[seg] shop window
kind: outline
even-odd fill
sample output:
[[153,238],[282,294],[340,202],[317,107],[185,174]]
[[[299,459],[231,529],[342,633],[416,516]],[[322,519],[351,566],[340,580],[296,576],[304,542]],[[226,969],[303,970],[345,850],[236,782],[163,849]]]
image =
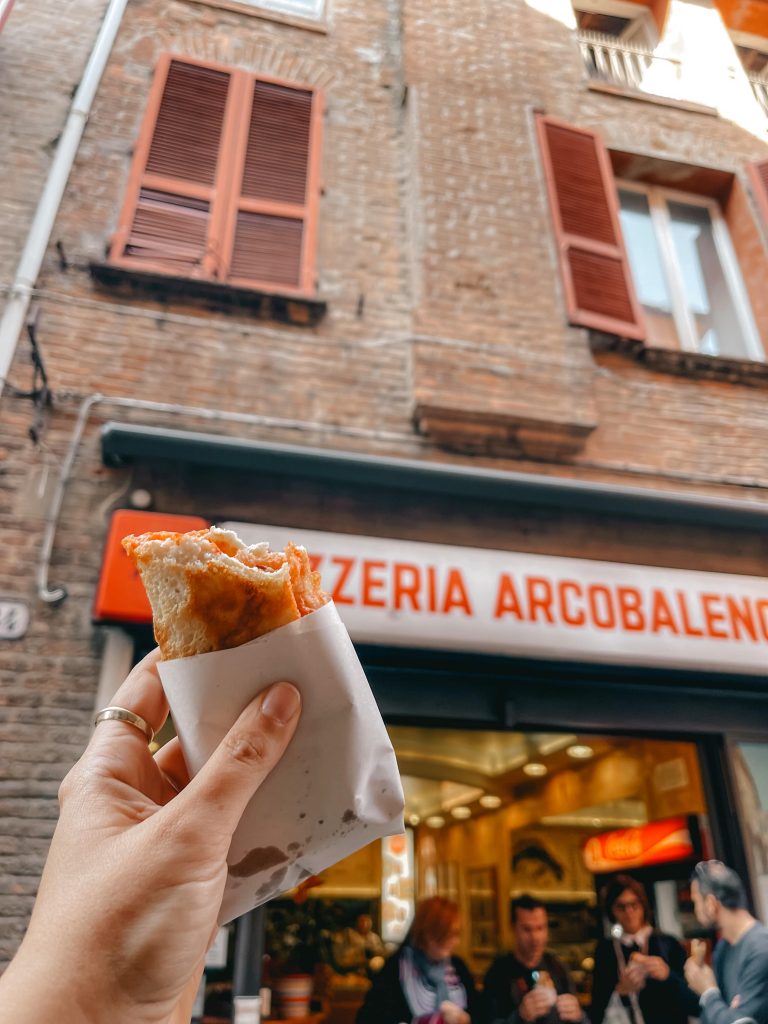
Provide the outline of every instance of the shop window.
[[[659,182],[670,169],[666,161],[639,160],[653,182],[617,181],[610,157],[597,134],[541,115],[537,124],[570,322],[596,331],[644,342],[647,347],[735,359],[765,361],[750,301],[762,303],[766,255],[740,185],[729,175],[705,169],[683,168],[698,190],[674,192]],[[768,162],[751,168],[756,199],[768,197]],[[748,279],[745,286],[730,233],[734,230],[740,256],[744,261]],[[699,194],[714,181],[723,196]],[[768,326],[759,306],[761,327]],[[750,280],[753,266],[759,279]],[[628,164],[638,160],[626,154]]]
[[322,99],[316,90],[254,76],[243,71],[164,56],[159,64],[136,151],[128,189],[111,252],[111,262],[125,267],[223,283],[243,288],[270,289],[302,296],[314,293],[314,256],[319,184],[319,142]]
[[723,215],[717,202],[696,195],[619,181],[620,217],[636,291],[644,313],[649,343],[662,348],[678,348],[711,356],[760,359],[764,358]]
[[[703,934],[692,913],[688,881],[695,861],[710,852],[708,811],[696,745],[685,741],[554,732],[520,732],[431,727],[427,725],[388,727],[402,773],[407,833],[362,849],[266,907],[267,981],[279,978],[300,939],[309,969],[322,961],[323,995],[330,1020],[352,1021],[381,963],[379,935],[389,956],[407,932],[416,900],[439,896],[461,903],[459,954],[480,979],[499,954],[515,942],[510,900],[528,892],[544,902],[549,922],[549,947],[568,971],[582,1004],[589,1005],[593,957],[598,939],[605,933],[599,897],[614,872],[627,871],[643,884],[658,922],[683,942]],[[367,946],[355,932],[360,914],[374,927]]]

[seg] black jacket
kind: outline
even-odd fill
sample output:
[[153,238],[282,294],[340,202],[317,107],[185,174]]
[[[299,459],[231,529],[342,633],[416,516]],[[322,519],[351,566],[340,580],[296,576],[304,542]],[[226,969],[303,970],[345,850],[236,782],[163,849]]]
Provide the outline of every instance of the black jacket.
[[[376,975],[356,1018],[356,1024],[410,1024],[412,1014],[401,987],[399,976],[401,949],[390,958],[380,972]],[[460,958],[452,957],[451,962],[467,994],[467,1008],[472,1024],[487,1024],[483,997],[476,990],[473,979],[467,967]]]
[[[683,977],[683,970],[686,959],[685,950],[678,940],[670,935],[654,931],[649,938],[647,955],[660,957],[670,966],[670,976],[663,982],[648,979],[645,986],[638,995],[638,1001],[646,1024],[687,1024],[687,1012],[685,996],[688,990]],[[602,1024],[606,1009],[618,981],[619,969],[613,942],[609,939],[601,939],[596,948],[592,1000],[589,1016],[592,1024]]]
[[[503,1021],[507,1024],[518,1024],[521,1020],[518,1010],[523,998],[534,986],[531,969],[526,968],[511,952],[495,959],[485,977],[484,990],[491,1021],[496,1023]],[[564,965],[551,954],[545,953],[538,968],[548,972],[555,986],[558,995],[570,993],[575,995],[575,988]],[[557,1024],[560,1019],[554,1007],[551,1012],[540,1020],[548,1024]]]

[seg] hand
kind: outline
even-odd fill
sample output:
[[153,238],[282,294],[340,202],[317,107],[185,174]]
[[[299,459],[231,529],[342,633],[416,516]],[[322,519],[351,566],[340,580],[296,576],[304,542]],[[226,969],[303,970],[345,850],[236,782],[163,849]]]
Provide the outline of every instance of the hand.
[[549,995],[539,987],[535,987],[525,995],[520,1004],[519,1013],[522,1019],[529,1022],[535,1021],[542,1017],[547,1017],[553,1004]]
[[562,1022],[578,1022],[582,1020],[583,1012],[576,996],[569,994],[563,994],[558,996],[555,1004],[557,1012]]
[[438,1009],[440,1015],[445,1024],[470,1024],[470,1017],[468,1013],[455,1004],[449,1001],[443,1001],[440,1005]]
[[[177,738],[168,743],[152,758],[142,732],[125,722],[109,721],[98,725],[85,752],[60,786],[61,810],[27,934],[17,956],[1,980],[0,1005],[17,1024],[44,1020],[98,1024],[167,1024],[183,994],[190,1005],[208,946],[213,937],[227,874],[226,858],[231,837],[249,800],[284,753],[297,724],[301,698],[293,687],[282,682],[261,694],[245,710],[199,774],[190,782]],[[157,650],[135,667],[114,698],[114,704],[136,711],[158,732],[169,710],[157,673]]]
[[646,979],[644,971],[640,965],[631,962],[628,966],[620,971],[619,980],[616,990],[620,996],[635,994],[641,991],[645,986]]
[[662,982],[668,980],[670,973],[670,967],[661,957],[655,956],[647,956],[640,954],[636,954],[633,958],[632,963],[637,962],[648,976],[654,980]]
[[698,964],[694,958],[689,958],[686,962],[684,968],[685,980],[694,993],[700,996],[708,989],[713,988],[718,988],[716,978],[712,969],[708,964]]

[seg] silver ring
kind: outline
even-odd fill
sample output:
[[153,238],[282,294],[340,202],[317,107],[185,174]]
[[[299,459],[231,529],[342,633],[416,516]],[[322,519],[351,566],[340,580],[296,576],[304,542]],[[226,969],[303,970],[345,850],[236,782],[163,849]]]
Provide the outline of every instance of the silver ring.
[[99,711],[95,717],[94,724],[97,725],[105,721],[112,720],[121,721],[131,725],[143,732],[147,739],[148,744],[152,743],[155,734],[151,726],[142,717],[127,709],[117,706],[111,706]]

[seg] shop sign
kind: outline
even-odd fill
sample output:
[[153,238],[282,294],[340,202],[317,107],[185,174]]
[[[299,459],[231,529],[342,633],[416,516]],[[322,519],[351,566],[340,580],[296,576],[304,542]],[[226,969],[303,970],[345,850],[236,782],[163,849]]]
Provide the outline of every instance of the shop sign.
[[121,542],[126,535],[160,531],[182,532],[205,528],[210,524],[205,519],[186,515],[174,515],[128,510],[119,510],[113,513],[106,541],[100,577],[95,598],[93,616],[96,621],[140,623],[152,623],[151,609],[139,576],[122,547]]
[[586,843],[583,850],[585,867],[592,873],[602,873],[615,872],[658,864],[691,859],[696,855],[687,817],[676,817],[633,828],[614,831],[590,838]]
[[306,546],[355,642],[530,656],[764,674],[768,665],[768,581],[760,578],[433,544],[243,523],[225,523],[250,544],[266,540],[276,549],[291,540]]

